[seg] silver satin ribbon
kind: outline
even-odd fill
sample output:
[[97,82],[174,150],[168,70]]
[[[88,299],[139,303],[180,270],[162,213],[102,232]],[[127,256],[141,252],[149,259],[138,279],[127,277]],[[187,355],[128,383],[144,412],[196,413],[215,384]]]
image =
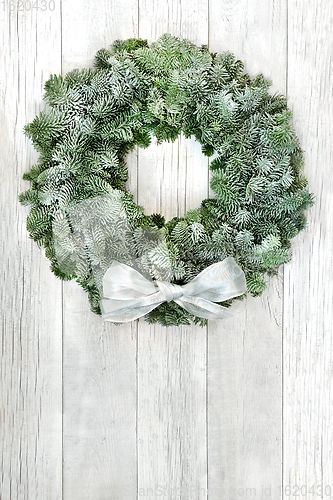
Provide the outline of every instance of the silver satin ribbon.
[[235,308],[227,308],[215,303],[224,301],[243,294],[247,291],[244,273],[231,256],[222,261],[209,266],[188,283],[182,286],[163,281],[150,281],[145,278],[136,270],[125,264],[114,261],[103,276],[103,298],[100,302],[102,313],[104,320],[120,323],[132,321],[145,315],[162,303],[173,301],[195,316],[208,319],[220,319],[235,315]]

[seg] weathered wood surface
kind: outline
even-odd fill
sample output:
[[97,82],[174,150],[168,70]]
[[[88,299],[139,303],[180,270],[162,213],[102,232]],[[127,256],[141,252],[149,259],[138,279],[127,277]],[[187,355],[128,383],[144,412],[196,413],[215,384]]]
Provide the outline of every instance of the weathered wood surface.
[[[256,498],[281,499],[298,493],[299,498],[330,498],[328,489],[320,495],[320,486],[331,488],[333,497],[332,410],[332,225],[332,108],[332,5],[329,0],[307,3],[296,0],[182,0],[120,0],[99,2],[58,0],[44,11],[20,9],[21,3],[7,2],[1,4],[0,90],[1,202],[1,309],[2,317],[1,372],[1,449],[0,500],[112,500],[144,498],[179,498],[183,500]],[[38,157],[22,134],[22,128],[41,108],[42,87],[49,75],[91,65],[95,52],[115,39],[139,36],[152,41],[166,31],[218,51],[230,50],[243,60],[251,77],[260,72],[274,81],[272,91],[287,93],[294,116],[294,123],[306,155],[306,173],[318,202],[309,213],[309,228],[293,241],[294,258],[271,283],[261,299],[248,298],[244,311],[234,319],[209,323],[208,327],[165,328],[140,322],[116,327],[90,313],[86,296],[75,283],[61,283],[52,275],[42,252],[28,239],[24,224],[28,210],[18,205],[17,194],[29,186],[20,177]],[[130,175],[129,188],[147,213],[160,212],[168,219],[198,205],[208,193],[208,167],[197,143],[183,139],[131,153],[128,160]]]
[[[253,497],[278,499],[282,476],[281,466],[282,460],[282,293],[281,271],[280,276],[270,280],[269,287],[260,299],[248,298],[244,312],[236,317],[222,322],[210,322],[208,334],[208,444],[209,479],[208,488],[210,499]],[[210,0],[210,49],[215,52],[229,50],[244,62],[246,71],[253,77],[260,72],[273,81],[271,92],[284,93],[286,88],[286,47],[287,41],[286,4],[284,0],[269,2],[241,0],[237,2]]]
[[[63,380],[64,421],[63,432],[63,454],[64,458],[63,481],[63,499],[74,500],[106,500],[136,497],[137,485],[137,323],[115,326],[105,322],[89,310],[86,294],[73,282],[64,283]],[[109,45],[111,40],[138,35],[138,5],[136,0],[123,2],[103,0],[96,4],[89,2],[63,2],[63,43],[62,47],[63,73],[78,66],[82,68],[93,63],[94,55],[99,48]],[[128,160],[129,171],[133,173],[137,167],[136,155],[131,154]],[[131,175],[131,185],[136,185],[135,175]]]
[[311,8],[305,10],[302,1],[294,0],[289,3],[288,44],[288,94],[290,106],[293,111],[295,128],[305,151],[305,171],[318,202],[308,213],[308,229],[294,240],[294,258],[285,268],[284,293],[284,443],[284,483],[291,486],[291,495],[299,493],[302,486],[304,498],[333,498],[333,421],[332,417],[333,373],[332,313],[333,307],[333,179],[332,171],[333,159],[332,107],[333,97],[332,77],[333,17],[332,3],[322,0],[315,2]]
[[54,11],[39,12],[11,11],[7,3],[1,4],[0,47],[0,105],[1,233],[1,305],[0,388],[1,408],[0,435],[1,464],[0,481],[0,500],[25,499],[41,500],[61,498],[62,483],[62,284],[50,272],[48,262],[38,247],[29,239],[24,225],[28,209],[18,205],[18,194],[27,188],[28,183],[22,180],[22,176],[37,159],[37,155],[22,132],[24,124],[32,120],[41,106],[41,99],[44,82],[51,72],[61,72],[61,21],[59,4]]
[[[166,498],[180,498],[187,500],[202,498],[202,492],[207,492],[206,379],[207,374],[206,345],[207,328],[193,327],[168,328],[157,326],[150,326],[140,319],[138,330],[138,352],[139,356],[138,387],[138,497],[157,498],[162,495]],[[201,153],[199,143],[181,138],[171,144],[151,145],[149,150],[139,150],[138,177],[138,203],[145,207],[147,213],[161,212],[169,220],[175,216],[182,216],[186,211],[199,205],[201,200],[208,197],[208,160]],[[208,44],[208,0],[185,0],[181,3],[150,0],[139,3],[139,36],[152,41],[165,32],[172,32],[175,36],[189,37],[195,44]],[[151,12],[155,14],[151,23]]]

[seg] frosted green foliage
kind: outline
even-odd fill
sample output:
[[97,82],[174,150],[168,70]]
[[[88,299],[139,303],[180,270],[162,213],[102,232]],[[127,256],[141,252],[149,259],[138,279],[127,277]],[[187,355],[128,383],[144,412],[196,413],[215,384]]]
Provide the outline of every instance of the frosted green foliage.
[[[313,204],[313,197],[306,188],[307,182],[302,173],[303,157],[291,120],[285,97],[268,93],[270,82],[260,75],[253,79],[243,72],[243,64],[230,53],[211,54],[205,46],[197,47],[189,41],[166,34],[150,45],[144,40],[132,39],[114,42],[110,50],[102,49],[97,53],[94,68],[73,71],[63,76],[52,75],[45,85],[45,100],[50,106],[24,128],[40,155],[39,160],[23,178],[32,182],[31,188],[20,195],[21,203],[32,206],[26,225],[31,237],[40,245],[45,247],[53,272],[63,279],[76,279],[88,293],[92,309],[100,315],[101,280],[112,255],[129,264],[137,262],[142,272],[154,279],[167,279],[180,284],[188,282],[207,266],[232,255],[245,272],[249,292],[258,296],[265,288],[265,274],[275,274],[279,266],[291,259],[290,240],[307,225],[303,211]],[[159,142],[175,140],[181,133],[186,137],[193,137],[201,143],[203,154],[216,157],[211,163],[211,186],[216,196],[202,202],[200,207],[166,223],[161,215],[146,216],[124,187],[127,177],[126,154],[136,146],[147,147],[154,135]],[[112,206],[96,206],[95,224],[89,237],[75,239],[71,222],[72,211],[80,202],[121,192],[123,216],[128,228],[108,223]],[[174,302],[160,305],[146,317],[148,321],[171,325],[206,322],[192,316]],[[77,231],[83,230],[83,220],[90,220],[88,215],[76,223]],[[135,258],[127,252],[126,242],[131,241],[131,251],[135,250]],[[147,238],[147,230],[156,231],[155,239]]]

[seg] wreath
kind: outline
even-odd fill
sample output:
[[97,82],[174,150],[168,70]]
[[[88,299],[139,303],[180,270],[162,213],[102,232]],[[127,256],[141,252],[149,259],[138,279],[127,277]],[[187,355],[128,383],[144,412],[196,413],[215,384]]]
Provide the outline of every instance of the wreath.
[[[116,40],[110,50],[102,49],[96,53],[94,68],[72,71],[63,76],[52,75],[45,84],[44,100],[50,106],[25,127],[25,132],[40,155],[38,161],[23,178],[32,182],[32,188],[20,194],[20,203],[32,206],[26,222],[31,238],[44,248],[54,274],[64,280],[75,279],[88,293],[92,311],[101,315],[102,285],[103,278],[113,261],[132,266],[151,280],[162,280],[176,286],[187,285],[208,267],[231,257],[245,275],[247,291],[258,297],[266,287],[265,275],[275,275],[279,266],[291,259],[290,239],[306,226],[305,209],[313,204],[313,195],[306,189],[307,181],[302,174],[303,156],[298,139],[291,124],[291,114],[284,96],[267,92],[271,83],[261,75],[253,79],[243,72],[243,63],[230,53],[210,53],[206,46],[198,47],[189,41],[166,34],[150,45],[143,39]],[[175,140],[181,134],[199,140],[204,156],[215,156],[210,163],[210,184],[215,196],[202,202],[199,208],[166,222],[161,214],[146,215],[124,188],[127,180],[126,155],[137,146],[146,148],[154,135],[158,143]],[[167,326],[194,323],[206,324],[207,320],[184,309],[175,299],[163,302],[145,315],[146,321]],[[233,302],[232,298],[216,301],[227,308]]]

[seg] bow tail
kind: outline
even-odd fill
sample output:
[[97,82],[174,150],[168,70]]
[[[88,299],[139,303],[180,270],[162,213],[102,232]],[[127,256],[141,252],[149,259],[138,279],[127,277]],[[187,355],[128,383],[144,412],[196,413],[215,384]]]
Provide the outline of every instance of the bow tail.
[[191,314],[202,318],[214,320],[219,319],[223,319],[231,317],[238,313],[240,308],[238,306],[230,308],[225,307],[200,297],[195,297],[185,296],[180,299],[176,299],[175,302],[182,307]]

